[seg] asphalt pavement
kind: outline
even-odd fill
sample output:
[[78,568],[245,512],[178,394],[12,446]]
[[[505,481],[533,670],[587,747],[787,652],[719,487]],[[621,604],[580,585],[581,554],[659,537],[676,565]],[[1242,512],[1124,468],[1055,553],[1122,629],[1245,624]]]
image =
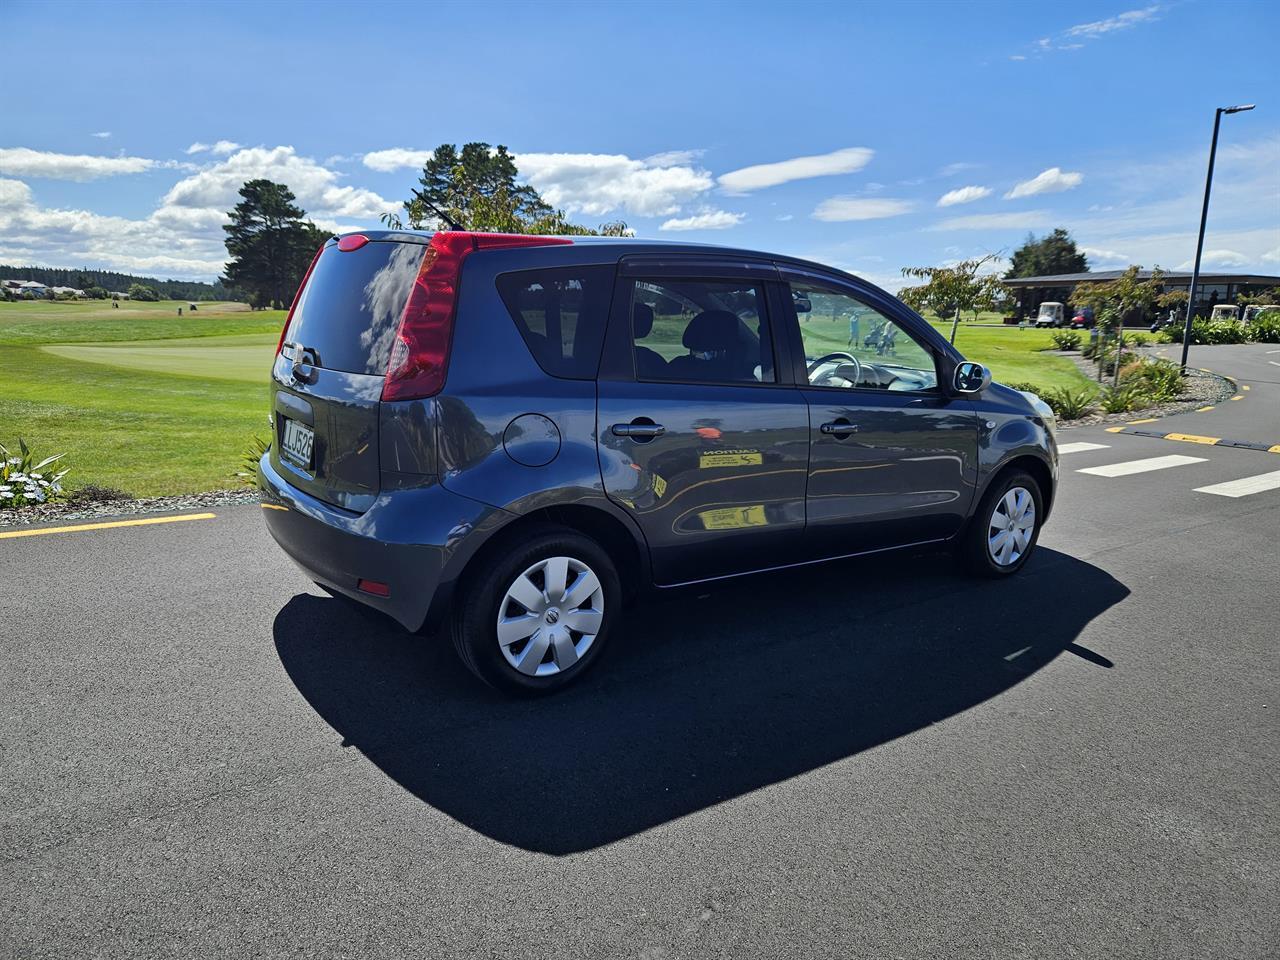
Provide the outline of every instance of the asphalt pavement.
[[[582,686],[550,701],[506,702],[472,682],[442,639],[413,637],[314,588],[269,541],[256,506],[220,507],[207,519],[0,540],[0,956],[703,957],[1274,957],[1280,954],[1280,610],[1280,486],[1235,495],[1204,491],[1280,471],[1280,456],[1255,450],[1178,442],[1093,427],[1065,430],[1060,496],[1035,558],[1013,582],[966,580],[941,556],[914,554],[843,563],[665,595],[636,613],[607,660]],[[1277,431],[1280,382],[1261,346],[1193,349],[1193,363],[1237,378],[1248,397],[1187,417],[1200,434],[1262,440]]]

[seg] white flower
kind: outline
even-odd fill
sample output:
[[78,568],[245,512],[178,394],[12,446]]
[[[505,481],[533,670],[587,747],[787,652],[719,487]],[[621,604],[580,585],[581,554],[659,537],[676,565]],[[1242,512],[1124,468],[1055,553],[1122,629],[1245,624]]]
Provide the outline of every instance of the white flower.
[[12,482],[15,481],[23,481],[27,479],[25,474],[18,472],[12,473],[8,479]]
[[10,465],[20,465],[22,461],[21,458],[11,457],[6,462]]
[[11,486],[7,484],[0,484],[0,491],[7,491],[11,490]]
[[13,497],[13,493],[6,489],[0,489],[0,499],[9,499]]

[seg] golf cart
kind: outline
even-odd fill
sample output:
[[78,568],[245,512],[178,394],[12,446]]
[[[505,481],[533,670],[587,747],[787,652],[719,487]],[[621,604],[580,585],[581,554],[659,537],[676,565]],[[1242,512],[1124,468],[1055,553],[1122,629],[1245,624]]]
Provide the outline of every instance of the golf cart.
[[1280,305],[1275,304],[1255,305],[1246,306],[1243,317],[1244,324],[1252,323],[1262,313],[1280,312]]
[[1237,306],[1228,304],[1218,304],[1213,307],[1209,318],[1211,322],[1235,320],[1239,320],[1239,309]]
[[1040,304],[1034,326],[1038,328],[1043,327],[1061,327],[1065,325],[1065,308],[1063,303],[1059,302],[1048,301]]

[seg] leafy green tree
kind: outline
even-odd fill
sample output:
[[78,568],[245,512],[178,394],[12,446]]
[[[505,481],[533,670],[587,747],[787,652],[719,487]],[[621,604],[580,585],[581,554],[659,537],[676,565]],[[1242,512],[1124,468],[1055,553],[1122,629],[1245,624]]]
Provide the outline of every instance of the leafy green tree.
[[924,284],[905,288],[899,292],[900,299],[919,312],[931,310],[939,315],[953,317],[950,341],[954,344],[961,313],[967,311],[973,312],[975,321],[980,310],[994,309],[1008,298],[1008,290],[998,277],[988,274],[979,276],[980,267],[997,258],[997,254],[988,254],[982,257],[966,260],[947,267],[910,267],[901,269],[904,277],[926,280]]
[[229,214],[232,221],[223,228],[227,235],[225,243],[230,259],[225,272],[224,283],[242,292],[254,306],[285,308],[300,284],[315,251],[330,235],[305,219],[304,211],[294,204],[295,196],[286,186],[264,179],[255,179],[245,183],[239,192],[242,199]]
[[1085,272],[1089,269],[1086,256],[1078,250],[1074,241],[1064,228],[1057,228],[1040,239],[1029,233],[1026,240],[1010,257],[1010,269],[1005,275],[1006,279],[1037,276],[1047,276]]
[[631,232],[623,221],[611,221],[593,229],[570,222],[563,212],[549,205],[531,185],[518,182],[518,170],[514,159],[505,146],[491,147],[488,143],[475,142],[464,145],[460,151],[454,144],[441,144],[424,165],[417,187],[403,204],[405,217],[388,213],[381,218],[390,228],[399,229],[407,223],[411,229],[444,229],[452,223],[461,229],[492,232],[546,235],[585,235],[630,236]]
[[127,291],[131,300],[144,301],[158,301],[160,298],[158,291],[151,287],[140,283],[132,283]]
[[[1124,346],[1123,329],[1124,320],[1131,315],[1140,312],[1144,314],[1168,295],[1162,295],[1164,275],[1159,267],[1154,268],[1149,278],[1145,280],[1139,278],[1141,267],[1133,264],[1116,280],[1090,282],[1076,285],[1070,301],[1077,307],[1089,307],[1094,309],[1098,327],[1107,338],[1116,337],[1114,351],[1116,384],[1119,377],[1119,360]],[[1108,349],[1105,344],[1097,351],[1098,365],[1098,379],[1101,380]],[[1170,297],[1169,303],[1176,303],[1176,297]]]

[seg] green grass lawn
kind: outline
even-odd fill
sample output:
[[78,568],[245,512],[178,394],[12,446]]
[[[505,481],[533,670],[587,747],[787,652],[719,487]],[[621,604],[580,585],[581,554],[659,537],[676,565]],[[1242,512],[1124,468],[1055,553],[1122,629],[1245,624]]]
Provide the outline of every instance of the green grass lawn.
[[[112,309],[110,302],[0,302],[0,443],[15,448],[21,435],[41,457],[64,452],[68,486],[111,486],[136,495],[188,493],[233,486],[239,458],[254,436],[267,436],[267,374],[284,315],[282,311],[251,312],[242,304],[202,304],[193,316],[184,302],[128,303]],[[956,344],[969,358],[988,364],[997,380],[1034,383],[1045,388],[1089,384],[1069,360],[1038,352],[1052,343],[1047,331],[961,325]],[[828,340],[832,350],[847,349],[847,321],[813,317],[805,328],[818,344]],[[678,340],[684,325],[663,317],[653,331],[671,357],[685,352]],[[949,334],[949,323],[939,323],[943,336]]]
[[203,304],[193,317],[182,302],[132,303],[113,310],[108,302],[38,303],[0,303],[0,443],[14,447],[20,434],[40,456],[65,451],[69,487],[91,484],[118,488],[136,495],[186,493],[233,486],[237,460],[254,435],[267,436],[267,375],[284,314],[280,311],[250,312],[241,304]]

